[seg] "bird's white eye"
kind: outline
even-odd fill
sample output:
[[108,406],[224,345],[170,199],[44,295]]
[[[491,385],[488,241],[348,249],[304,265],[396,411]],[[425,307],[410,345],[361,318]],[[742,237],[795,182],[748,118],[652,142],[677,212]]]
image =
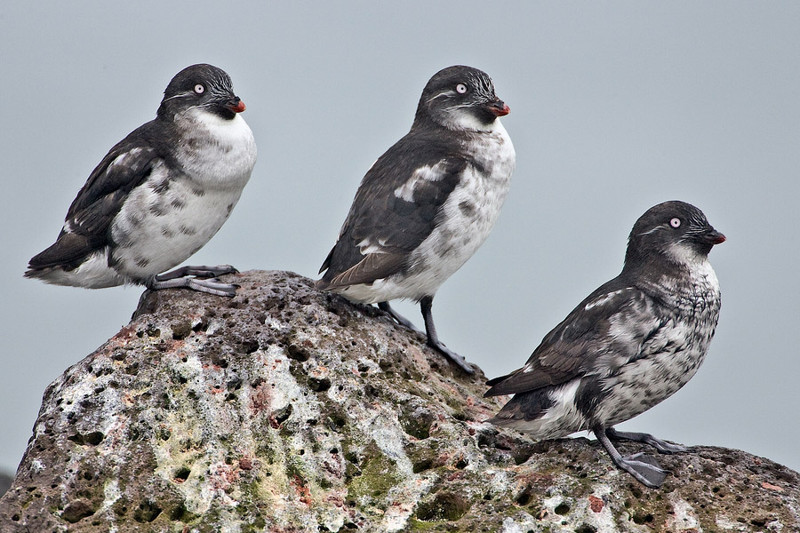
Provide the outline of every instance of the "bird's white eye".
[[456,85],[456,90],[459,94],[463,94],[467,92],[467,89],[466,85],[460,83]]
[[681,223],[681,221],[679,218],[675,217],[670,220],[670,226],[674,228],[676,228],[680,227]]
[[201,84],[196,84],[194,88],[194,92],[197,94],[201,94],[204,93],[205,89],[205,87]]

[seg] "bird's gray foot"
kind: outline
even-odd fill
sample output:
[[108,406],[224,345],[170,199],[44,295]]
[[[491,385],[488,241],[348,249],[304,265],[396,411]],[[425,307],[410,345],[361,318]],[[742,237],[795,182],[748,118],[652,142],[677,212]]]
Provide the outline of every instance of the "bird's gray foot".
[[639,453],[624,457],[618,452],[607,435],[608,431],[604,428],[598,427],[592,430],[601,445],[609,455],[616,466],[628,473],[638,481],[648,487],[653,488],[657,488],[661,486],[669,472],[661,468],[654,458],[643,453]]
[[623,432],[617,431],[613,428],[607,428],[606,435],[612,440],[626,440],[645,443],[655,448],[659,453],[670,454],[690,451],[687,447],[677,444],[667,442],[659,439],[648,433],[628,432]]
[[436,350],[449,359],[463,370],[466,374],[473,374],[475,371],[465,359],[457,353],[449,349],[437,339],[432,341],[429,336],[427,343],[427,345]]
[[188,276],[194,276],[204,278],[211,278],[226,274],[238,273],[237,269],[230,265],[226,265],[208,266],[202,265],[200,266],[183,266],[169,272],[160,274],[156,276],[156,281],[165,281]]
[[401,315],[397,312],[390,306],[388,302],[379,302],[378,307],[383,311],[389,314],[398,324],[415,332],[422,334],[423,332],[417,329],[412,322]]
[[438,338],[432,316],[431,312],[433,296],[425,296],[420,301],[420,305],[427,333],[427,344],[442,354],[463,370],[466,374],[473,374],[475,371],[464,358],[446,347]]
[[636,479],[645,485],[651,488],[659,488],[664,482],[669,472],[662,469],[653,457],[652,457],[641,452],[627,457],[621,457],[615,464],[630,474]]
[[157,290],[172,288],[186,288],[215,295],[232,297],[236,295],[237,285],[224,283],[214,278],[206,279],[191,277],[179,277],[165,280],[155,279],[147,285],[148,289]]

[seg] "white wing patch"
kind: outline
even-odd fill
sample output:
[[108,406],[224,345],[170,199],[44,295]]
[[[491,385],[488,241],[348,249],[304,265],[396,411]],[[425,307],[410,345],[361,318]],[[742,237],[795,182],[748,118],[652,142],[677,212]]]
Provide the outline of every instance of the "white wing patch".
[[432,166],[425,165],[415,170],[411,177],[401,186],[394,190],[394,195],[398,198],[402,199],[408,202],[413,202],[414,190],[419,183],[425,181],[440,181],[444,176],[446,163],[445,159]]
[[72,221],[70,220],[66,220],[64,225],[63,225],[62,229],[65,233],[69,233],[73,234],[75,233],[75,229]]
[[373,242],[368,236],[356,245],[362,255],[366,255],[376,253],[386,253],[385,249],[386,243],[386,239],[378,239],[377,243]]
[[123,166],[128,165],[128,161],[137,157],[142,153],[143,149],[139,147],[135,147],[126,152],[122,153],[111,162],[109,166],[109,170],[114,167]]
[[625,291],[631,289],[631,287],[626,287],[626,288],[614,291],[607,294],[587,304],[584,309],[587,311],[595,307],[601,306],[606,304]]

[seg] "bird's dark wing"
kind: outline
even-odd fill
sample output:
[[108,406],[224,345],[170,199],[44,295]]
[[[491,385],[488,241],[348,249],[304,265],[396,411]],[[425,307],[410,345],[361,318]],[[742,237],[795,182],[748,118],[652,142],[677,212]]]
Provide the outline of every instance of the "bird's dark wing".
[[655,309],[661,305],[645,292],[626,282],[621,276],[600,287],[576,307],[561,323],[548,333],[523,367],[510,374],[487,381],[491,387],[484,395],[489,396],[522,393],[567,382],[579,376],[590,374],[605,375],[612,374],[624,364],[641,356],[647,342],[664,326],[668,319]]
[[320,283],[324,289],[372,282],[403,270],[409,253],[420,245],[433,231],[441,208],[448,196],[458,184],[466,167],[473,163],[460,154],[457,143],[444,140],[430,133],[412,131],[381,156],[366,174],[358,190],[337,242],[319,270],[325,273]]
[[150,141],[153,126],[151,122],[137,129],[112,148],[92,173],[69,208],[62,231],[54,244],[30,260],[29,268],[34,270],[57,266],[69,269],[77,267],[87,255],[107,245],[110,238],[110,227],[113,219],[120,210],[125,199],[132,189],[147,179],[158,157],[158,151]]

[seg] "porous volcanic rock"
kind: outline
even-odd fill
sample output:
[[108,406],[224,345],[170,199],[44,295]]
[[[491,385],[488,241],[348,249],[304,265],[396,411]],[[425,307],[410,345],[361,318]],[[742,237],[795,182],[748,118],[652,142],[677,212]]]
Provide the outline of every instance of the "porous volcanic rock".
[[0,472],[0,497],[10,488],[13,481],[13,477],[5,472]]
[[[130,324],[92,354],[73,366],[47,388],[33,434],[12,486],[0,502],[0,532],[241,532],[366,531],[645,532],[800,531],[799,474],[771,461],[734,450],[697,446],[692,453],[658,457],[661,464],[673,472],[660,490],[646,489],[615,468],[595,442],[582,438],[533,443],[519,433],[500,431],[483,422],[502,405],[502,399],[483,399],[485,375],[466,376],[426,346],[424,336],[404,330],[375,308],[354,305],[337,296],[316,291],[312,281],[292,273],[256,271],[225,277],[242,286],[234,299],[181,290],[146,291]],[[621,445],[624,454],[639,450],[641,445]]]

